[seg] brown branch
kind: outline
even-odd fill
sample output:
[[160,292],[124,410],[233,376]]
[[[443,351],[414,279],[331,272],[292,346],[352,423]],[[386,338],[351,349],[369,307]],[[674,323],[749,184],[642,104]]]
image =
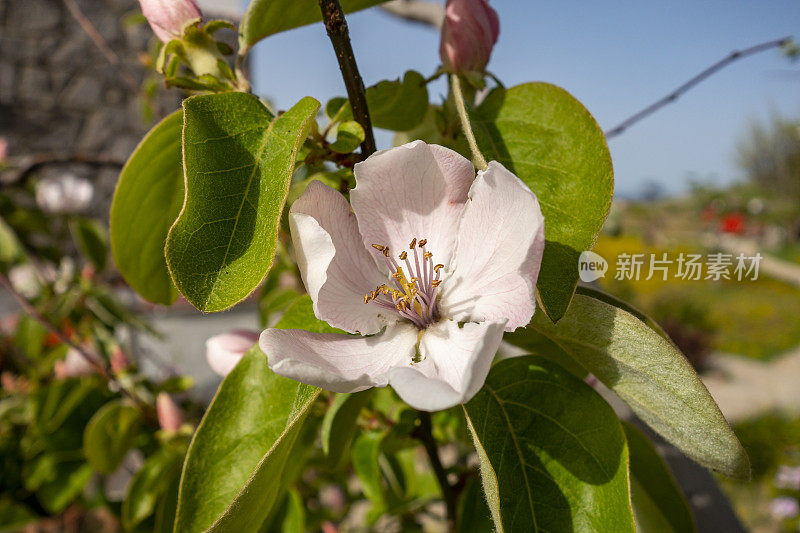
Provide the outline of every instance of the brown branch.
[[742,50],[733,52],[726,57],[700,72],[669,94],[626,119],[616,126],[605,132],[606,139],[611,138],[622,133],[634,124],[652,114],[661,108],[675,101],[683,94],[713,74],[739,59],[767,50],[783,46],[792,41],[790,37],[767,42]]
[[350,40],[347,24],[341,7],[338,0],[318,0],[322,15],[329,38],[335,51],[355,120],[361,125],[365,133],[365,138],[361,145],[361,152],[365,158],[376,151],[375,140],[368,108],[364,84],[358,70]]
[[408,21],[432,27],[438,30],[442,27],[445,15],[445,7],[440,3],[421,0],[393,0],[380,6],[382,10],[390,14]]
[[108,366],[104,365],[100,356],[91,353],[71,340],[56,326],[46,318],[21,294],[15,289],[6,275],[0,271],[0,283],[14,298],[28,315],[39,323],[51,333],[62,343],[77,351],[94,370],[109,383],[114,383],[121,392],[139,406],[145,414],[152,418],[152,410],[149,405],[140,398],[132,391],[125,388],[113,375]]
[[88,35],[109,63],[116,68],[122,78],[133,91],[139,91],[140,85],[125,67],[116,53],[111,48],[89,19],[88,19],[74,0],[62,0],[72,16],[79,24]]
[[447,528],[448,532],[453,533],[457,530],[456,526],[457,522],[457,508],[456,495],[447,478],[447,474],[441,462],[438,452],[437,445],[432,433],[432,422],[430,413],[425,411],[418,411],[418,415],[420,424],[416,429],[413,436],[422,442],[428,456],[442,492],[442,496],[445,504]]
[[109,167],[122,168],[126,162],[116,158],[99,155],[77,153],[39,153],[20,157],[13,160],[9,161],[11,168],[5,170],[8,176],[0,181],[1,184],[15,183],[24,179],[41,167],[53,165],[82,164],[94,167]]

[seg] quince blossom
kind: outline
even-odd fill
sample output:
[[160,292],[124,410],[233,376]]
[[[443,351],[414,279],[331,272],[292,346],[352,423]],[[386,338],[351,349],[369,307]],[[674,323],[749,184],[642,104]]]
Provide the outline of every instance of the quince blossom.
[[351,206],[341,193],[319,182],[312,182],[290,210],[289,221],[301,275],[311,298],[315,315],[329,324],[359,336],[291,330],[268,329],[261,334],[260,345],[275,373],[336,392],[352,392],[390,384],[405,402],[417,409],[436,411],[466,402],[481,389],[504,333],[528,324],[535,310],[534,290],[544,246],[544,222],[536,196],[522,181],[496,161],[477,174],[468,159],[444,147],[417,141],[376,153],[354,167],[356,186],[350,193]]

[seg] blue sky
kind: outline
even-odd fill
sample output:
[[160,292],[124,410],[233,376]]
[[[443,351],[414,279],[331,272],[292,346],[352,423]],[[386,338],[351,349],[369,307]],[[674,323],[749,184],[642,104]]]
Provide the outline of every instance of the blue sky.
[[[605,130],[661,96],[733,50],[800,32],[800,4],[797,0],[630,2],[491,0],[501,19],[501,34],[489,68],[509,86],[528,81],[547,81],[564,87],[584,103]],[[642,191],[646,182],[656,181],[670,192],[681,192],[692,178],[724,182],[741,177],[734,163],[736,145],[751,121],[768,118],[773,111],[800,117],[800,64],[794,65],[776,51],[768,51],[733,64],[667,107],[609,142],[615,169],[617,194],[634,195]],[[325,102],[334,95],[344,95],[344,87],[323,26],[319,24],[270,37],[255,47],[254,84],[257,91],[285,109],[306,94]],[[368,85],[414,69],[428,76],[438,65],[438,34],[429,28],[404,23],[374,8],[348,17],[353,44],[360,70]],[[430,87],[433,100],[446,90],[441,82]],[[378,135],[378,143],[387,146],[391,135]]]

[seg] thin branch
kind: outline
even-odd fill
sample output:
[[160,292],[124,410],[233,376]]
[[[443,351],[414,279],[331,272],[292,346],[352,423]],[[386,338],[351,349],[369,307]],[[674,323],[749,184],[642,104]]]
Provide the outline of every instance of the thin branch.
[[413,22],[432,27],[438,30],[442,27],[445,15],[445,7],[440,3],[421,0],[393,0],[380,6],[382,10],[397,17]]
[[700,72],[666,96],[629,117],[605,133],[607,139],[619,135],[631,126],[665,106],[675,101],[683,94],[713,74],[739,59],[767,50],[783,46],[792,41],[790,36],[780,39],[771,41],[756,45],[746,49],[733,52],[726,57]]
[[76,153],[42,153],[23,156],[9,162],[11,167],[1,172],[5,172],[8,176],[0,180],[1,184],[15,183],[23,180],[39,168],[52,165],[82,164],[94,167],[107,167],[122,168],[126,162],[117,158],[100,155]]
[[318,0],[327,32],[336,54],[355,120],[361,125],[365,133],[365,138],[361,145],[361,152],[365,158],[375,152],[376,148],[371,121],[367,104],[365,87],[357,66],[349,37],[348,27],[341,7],[338,0]]
[[432,433],[432,424],[430,412],[418,411],[418,416],[420,421],[420,425],[415,431],[414,436],[422,442],[428,456],[441,489],[446,511],[447,530],[452,533],[457,531],[456,525],[457,521],[457,511],[456,496],[454,491],[447,478],[447,474],[441,462],[438,452],[437,445]]
[[14,298],[28,315],[39,323],[51,333],[62,343],[77,351],[84,360],[101,376],[109,383],[114,383],[120,391],[140,407],[145,414],[152,414],[148,404],[138,397],[134,392],[127,389],[114,377],[108,367],[101,363],[102,359],[97,355],[91,353],[83,347],[75,343],[70,339],[57,327],[46,318],[21,294],[15,289],[6,275],[0,271],[0,283]]
[[109,63],[116,68],[120,75],[129,87],[135,91],[139,91],[140,85],[125,67],[116,53],[110,47],[106,41],[91,22],[85,15],[74,0],[62,0],[72,16],[79,24],[88,35]]

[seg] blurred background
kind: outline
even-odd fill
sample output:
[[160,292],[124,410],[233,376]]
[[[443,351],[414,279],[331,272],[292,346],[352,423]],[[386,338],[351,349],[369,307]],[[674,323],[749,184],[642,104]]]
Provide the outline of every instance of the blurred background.
[[[752,457],[753,481],[717,480],[736,512],[729,530],[797,531],[800,490],[800,71],[792,46],[771,46],[730,63],[653,114],[608,138],[617,180],[615,200],[605,228],[594,249],[611,267],[595,285],[636,305],[656,319],[689,357]],[[0,241],[7,238],[7,226],[20,241],[25,257],[0,258],[13,264],[8,276],[17,291],[44,305],[64,333],[101,338],[97,350],[109,357],[120,351],[148,384],[174,378],[169,388],[191,419],[211,397],[220,379],[205,362],[205,339],[233,329],[259,330],[295,296],[300,288],[269,286],[231,311],[204,316],[182,300],[169,308],[148,304],[134,295],[116,272],[107,248],[108,211],[119,170],[148,128],[178,107],[182,94],[165,88],[153,68],[158,45],[133,0],[0,0]],[[793,0],[727,2],[615,3],[492,0],[501,20],[501,36],[488,69],[508,86],[528,80],[543,80],[562,86],[584,102],[606,132],[732,52],[791,36],[800,29],[800,6]],[[430,1],[421,20],[410,20],[407,2],[398,0],[385,9],[371,9],[348,17],[353,46],[366,85],[397,77],[410,68],[430,76],[439,65],[437,20],[443,5]],[[307,94],[323,102],[346,93],[323,26],[317,24],[274,36],[258,44],[248,65],[256,93],[283,110]],[[51,372],[68,350],[38,328],[6,290],[0,293],[0,369],[3,373],[0,425],[5,491],[20,440],[16,407],[4,401],[25,388],[28,378],[15,370],[20,361],[43,361],[41,371]],[[672,269],[666,278],[616,279],[614,267],[621,254],[644,254],[643,274],[648,272],[650,256],[762,254],[757,279],[681,280]],[[54,499],[35,513],[63,515],[57,521],[28,527],[61,531],[78,491],[70,483],[50,489]],[[206,15],[237,19],[246,6],[237,0],[200,1]],[[723,504],[687,480],[681,483],[695,510]],[[123,476],[101,497],[118,502],[130,477]],[[441,79],[428,88],[434,100],[448,90]],[[378,131],[379,149],[392,146],[392,133]],[[0,497],[0,518],[15,514],[5,496]],[[144,387],[156,395],[161,385]]]

